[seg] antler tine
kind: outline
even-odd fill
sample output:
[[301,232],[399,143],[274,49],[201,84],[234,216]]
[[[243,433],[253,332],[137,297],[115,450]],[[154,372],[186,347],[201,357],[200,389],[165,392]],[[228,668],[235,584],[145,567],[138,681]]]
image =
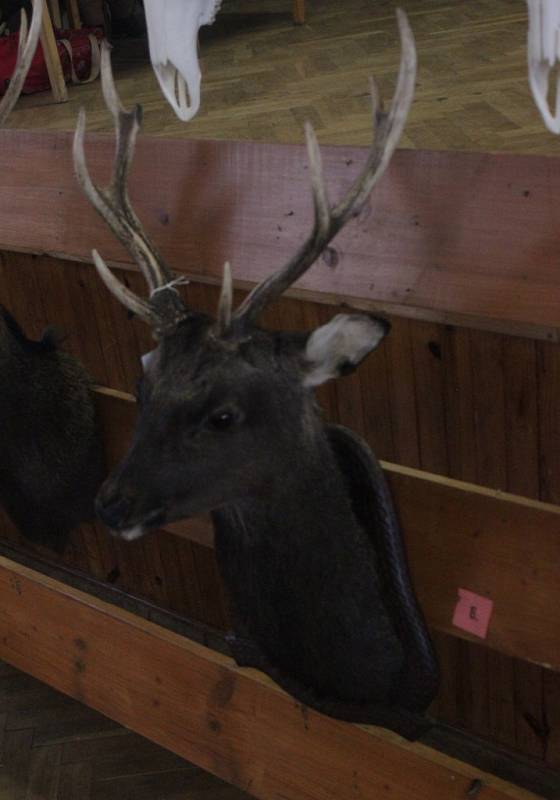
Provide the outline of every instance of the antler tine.
[[223,269],[223,278],[221,292],[219,302],[216,328],[219,335],[225,334],[229,327],[231,322],[233,295],[233,290],[231,270],[229,262],[225,262]]
[[6,92],[0,103],[0,126],[4,123],[14,106],[20,94],[35,53],[41,29],[43,10],[43,0],[34,0],[31,25],[28,36],[27,25],[27,18],[24,10],[21,11],[21,21],[19,35],[18,51],[15,68]]
[[93,249],[92,254],[94,263],[99,275],[111,293],[115,295],[119,301],[136,314],[150,324],[160,325],[161,321],[159,317],[155,315],[153,310],[148,302],[140,298],[130,290],[120,281],[114,275],[96,249]]
[[[126,248],[140,268],[148,284],[151,301],[144,301],[118,282],[97,252],[93,254],[94,262],[102,279],[110,290],[123,304],[160,330],[176,324],[187,312],[173,285],[172,274],[143,228],[132,207],[128,196],[127,183],[128,174],[141,121],[142,111],[138,104],[132,111],[126,111],[120,101],[115,85],[111,68],[110,47],[105,41],[102,45],[101,64],[102,88],[106,104],[114,119],[116,135],[116,149],[111,180],[108,187],[102,188],[93,183],[85,161],[84,143],[86,119],[85,109],[80,110],[74,138],[73,156],[76,176],[84,192],[94,207]],[[167,297],[168,302],[155,302],[155,294],[165,289],[164,295],[170,295],[171,291],[176,297]]]
[[339,204],[332,209],[329,205],[323,177],[320,154],[315,134],[311,125],[307,123],[305,128],[314,204],[314,226],[311,234],[296,253],[284,267],[254,288],[235,313],[234,318],[239,321],[252,322],[257,318],[267,304],[280,295],[302,275],[315,261],[331,240],[350,218],[357,215],[373,188],[384,172],[400,138],[413,97],[416,73],[416,50],[413,35],[404,10],[398,8],[397,13],[401,42],[401,58],[398,79],[392,103],[388,112],[384,111],[376,83],[372,80],[371,89],[374,123],[374,138],[367,161],[362,171]]

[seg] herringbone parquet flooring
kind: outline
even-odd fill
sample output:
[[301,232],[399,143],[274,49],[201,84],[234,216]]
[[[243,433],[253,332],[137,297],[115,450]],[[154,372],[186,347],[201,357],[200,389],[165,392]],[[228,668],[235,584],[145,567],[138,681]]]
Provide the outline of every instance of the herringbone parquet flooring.
[[122,728],[112,721],[0,662],[0,800],[243,800],[246,795],[152,743]]
[[[293,26],[289,0],[224,0],[223,11],[212,28],[205,28],[201,46],[203,81],[201,113],[187,125],[177,120],[161,96],[147,60],[147,46],[141,42],[118,42],[115,51],[115,69],[123,97],[129,102],[141,102],[145,109],[145,132],[193,138],[244,139],[281,142],[302,142],[302,123],[307,117],[313,121],[322,142],[345,144],[368,144],[370,136],[367,75],[375,71],[386,94],[391,92],[399,56],[394,10],[396,4],[406,7],[416,36],[419,54],[419,73],[416,97],[403,140],[403,147],[545,153],[558,154],[560,141],[546,131],[535,108],[527,84],[526,53],[526,4],[521,0],[391,0],[307,0],[308,20],[304,26]],[[90,129],[110,130],[97,83],[71,88],[69,104],[53,106],[48,93],[24,98],[10,120],[12,127],[73,129],[79,105],[87,106]]]

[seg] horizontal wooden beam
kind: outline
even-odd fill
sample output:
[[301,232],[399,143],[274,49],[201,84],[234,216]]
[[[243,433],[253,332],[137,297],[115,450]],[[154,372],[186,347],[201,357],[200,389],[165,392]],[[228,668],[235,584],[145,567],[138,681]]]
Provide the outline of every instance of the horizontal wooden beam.
[[[560,160],[542,157],[443,152],[399,151],[364,210],[334,241],[336,256],[320,262],[299,282],[296,293],[328,303],[346,302],[361,307],[383,309],[402,315],[557,339],[560,278],[558,266],[560,207],[549,199],[560,195]],[[304,147],[246,142],[213,142],[141,137],[131,180],[131,194],[141,218],[171,267],[201,281],[218,282],[224,260],[230,260],[239,287],[252,285],[280,266],[308,233],[311,217],[308,169]],[[71,134],[7,130],[0,132],[0,249],[50,253],[74,260],[90,260],[93,246],[110,262],[130,266],[130,259],[81,195],[72,173]],[[324,146],[323,161],[332,199],[340,197],[365,160],[365,148]],[[106,180],[113,153],[112,138],[91,133],[87,138],[88,161],[95,176]]]
[[[475,640],[470,634],[453,626],[452,621],[459,587],[492,599],[494,606],[486,643],[489,647],[510,655],[560,670],[560,582],[557,577],[560,560],[560,507],[388,463],[383,463],[404,533],[414,585],[429,624],[439,630]],[[135,403],[130,395],[108,389],[98,389],[98,401],[104,425],[109,463],[116,464],[127,449],[136,416]],[[213,547],[213,529],[209,519],[203,517],[165,526],[166,530],[209,547]]]
[[495,650],[554,669],[560,670],[560,583],[557,578],[560,555],[560,507],[496,491],[385,463],[385,468],[405,537],[412,576],[419,600],[430,624],[436,629],[481,642],[452,625],[459,587],[493,600],[493,611],[485,643]]
[[301,706],[257,671],[237,668],[229,658],[0,556],[0,658],[108,716],[263,800],[320,800],[350,796],[362,800],[388,796],[410,800],[461,800],[474,795],[481,800],[530,799],[532,794],[424,746],[402,742],[396,735],[372,728],[368,729],[333,720]]

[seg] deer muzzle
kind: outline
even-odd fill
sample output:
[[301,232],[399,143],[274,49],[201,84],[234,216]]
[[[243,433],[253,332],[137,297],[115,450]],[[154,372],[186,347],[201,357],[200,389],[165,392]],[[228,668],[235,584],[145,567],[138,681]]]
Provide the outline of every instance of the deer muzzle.
[[163,521],[166,514],[160,505],[146,509],[139,509],[138,504],[130,494],[123,493],[117,488],[110,477],[102,487],[96,499],[95,506],[97,516],[111,531],[116,536],[129,541],[140,537]]

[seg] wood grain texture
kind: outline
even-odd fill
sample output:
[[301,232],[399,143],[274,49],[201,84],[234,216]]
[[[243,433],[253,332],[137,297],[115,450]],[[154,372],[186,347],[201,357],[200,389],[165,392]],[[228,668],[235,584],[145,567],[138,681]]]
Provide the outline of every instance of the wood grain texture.
[[292,5],[294,22],[298,24],[303,24],[305,21],[305,0],[293,0]]
[[303,708],[255,671],[236,668],[230,659],[5,559],[0,559],[0,658],[65,692],[259,798],[298,800],[303,796],[320,800],[345,795],[350,786],[355,798],[376,798],[381,793],[421,800],[427,796],[449,800],[464,798],[475,779],[480,780],[480,800],[504,800],[509,797],[527,800],[536,796],[421,745],[405,744],[392,734],[342,723]]
[[0,669],[0,797],[5,800],[155,800],[241,800],[248,796],[157,745],[125,729],[106,717],[2,662]]
[[[334,269],[321,261],[297,284],[297,291],[326,303],[345,302],[361,307],[389,309],[401,315],[462,323],[555,339],[560,301],[560,276],[556,261],[556,232],[560,225],[560,209],[552,200],[560,190],[560,162],[554,159],[476,154],[399,151],[360,216],[334,241],[339,263]],[[201,281],[218,282],[224,260],[230,259],[236,281],[242,286],[252,285],[283,264],[309,231],[311,209],[304,147],[249,143],[164,140],[146,137],[140,141],[131,181],[131,194],[142,220],[173,268]],[[70,135],[7,131],[0,132],[0,248],[57,254],[76,260],[88,260],[94,246],[111,262],[128,263],[129,259],[79,192],[71,170]],[[365,149],[326,147],[322,155],[332,198],[340,197],[365,160]],[[86,148],[93,175],[106,176],[112,156],[112,140],[92,133]]]
[[64,103],[68,101],[68,94],[63,71],[58,51],[53,28],[53,23],[47,6],[45,6],[40,37],[41,45],[43,49],[45,63],[50,81],[53,99],[55,103]]

